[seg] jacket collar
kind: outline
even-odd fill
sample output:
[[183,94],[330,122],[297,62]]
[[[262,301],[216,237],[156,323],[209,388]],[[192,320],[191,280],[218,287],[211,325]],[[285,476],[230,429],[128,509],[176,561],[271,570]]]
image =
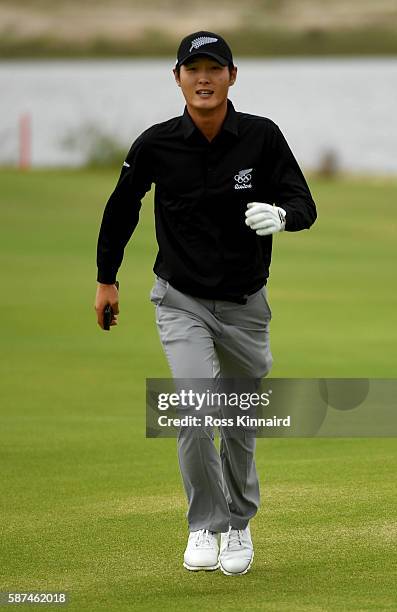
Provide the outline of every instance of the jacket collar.
[[[238,119],[237,114],[231,101],[228,98],[227,102],[228,108],[226,116],[221,129],[221,133],[225,131],[230,133],[234,136],[238,137]],[[197,127],[191,118],[189,114],[186,105],[182,117],[182,125],[183,135],[185,140],[189,138],[198,128]]]

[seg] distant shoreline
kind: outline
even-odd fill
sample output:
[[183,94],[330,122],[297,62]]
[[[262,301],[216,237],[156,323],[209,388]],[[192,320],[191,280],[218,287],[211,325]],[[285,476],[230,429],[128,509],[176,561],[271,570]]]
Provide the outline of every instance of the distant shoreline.
[[[273,31],[246,29],[237,31],[223,32],[230,42],[235,56],[246,57],[331,56],[358,56],[363,55],[384,56],[397,55],[397,35],[393,30],[377,29],[364,29],[348,31],[323,31],[314,29],[303,32]],[[105,38],[89,38],[72,43],[65,39],[48,37],[24,38],[3,35],[0,40],[0,59],[22,59],[101,58],[134,57],[174,57],[179,39],[166,34],[148,31],[141,38],[132,40]]]

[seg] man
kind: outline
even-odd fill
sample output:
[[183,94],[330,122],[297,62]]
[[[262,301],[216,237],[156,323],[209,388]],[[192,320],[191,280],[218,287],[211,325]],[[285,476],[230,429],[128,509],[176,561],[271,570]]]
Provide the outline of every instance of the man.
[[[159,249],[154,268],[157,278],[150,299],[156,304],[157,326],[174,379],[247,379],[257,382],[270,371],[272,360],[269,344],[270,309],[267,300],[266,286],[271,257],[272,235],[283,230],[294,231],[309,228],[316,218],[316,208],[304,177],[278,126],[270,119],[236,112],[227,95],[237,76],[230,47],[219,34],[201,31],[185,37],[179,46],[174,75],[187,103],[183,115],[153,126],[141,134],[132,146],[124,163],[118,183],[105,208],[98,240],[98,285],[95,305],[99,325],[103,328],[103,308],[110,303],[115,311],[112,325],[117,325],[118,293],[114,285],[125,247],[138,222],[141,199],[154,182],[156,233]],[[189,506],[187,514],[190,534],[184,556],[184,567],[192,571],[221,569],[227,576],[247,573],[254,555],[249,523],[259,506],[259,487],[254,458],[255,440],[253,436],[225,436],[221,430],[220,455],[215,448],[213,430],[204,429],[199,433],[185,427],[178,437],[178,457]]]

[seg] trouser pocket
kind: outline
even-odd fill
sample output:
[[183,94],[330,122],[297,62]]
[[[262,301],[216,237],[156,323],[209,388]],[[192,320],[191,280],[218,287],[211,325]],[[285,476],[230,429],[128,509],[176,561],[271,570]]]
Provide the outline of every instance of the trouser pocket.
[[157,276],[155,283],[150,293],[150,301],[156,305],[161,305],[162,302],[168,290],[169,285],[168,281],[165,280]]
[[270,321],[272,317],[271,309],[268,302],[267,295],[267,289],[265,285],[260,291],[264,301],[268,317],[269,322]]

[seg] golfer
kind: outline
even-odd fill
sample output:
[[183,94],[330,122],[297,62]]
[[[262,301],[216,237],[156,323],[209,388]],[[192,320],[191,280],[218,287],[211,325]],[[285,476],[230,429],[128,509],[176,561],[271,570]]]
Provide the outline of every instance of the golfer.
[[[271,258],[273,234],[284,231],[297,231],[309,228],[316,219],[316,208],[301,170],[278,126],[271,119],[236,111],[227,94],[236,81],[237,71],[229,44],[217,33],[199,31],[185,37],[180,44],[173,74],[186,102],[183,115],[155,125],[143,132],[133,144],[123,165],[120,177],[104,211],[97,247],[98,283],[95,306],[99,326],[103,327],[103,309],[109,303],[114,309],[112,325],[117,325],[118,293],[115,283],[125,248],[138,222],[142,196],[155,184],[155,218],[158,254],[153,268],[156,276],[150,299],[156,306],[156,320],[161,341],[174,378],[224,380],[234,377],[257,381],[269,373],[272,363],[269,341],[269,325],[271,318],[266,286]],[[178,438],[178,459],[188,503],[189,536],[182,565],[190,571],[221,569],[225,575],[245,574],[251,565],[254,553],[249,523],[259,507],[259,486],[254,457],[255,436],[226,437],[221,434],[220,455],[216,450],[212,428],[199,432],[186,428]]]

